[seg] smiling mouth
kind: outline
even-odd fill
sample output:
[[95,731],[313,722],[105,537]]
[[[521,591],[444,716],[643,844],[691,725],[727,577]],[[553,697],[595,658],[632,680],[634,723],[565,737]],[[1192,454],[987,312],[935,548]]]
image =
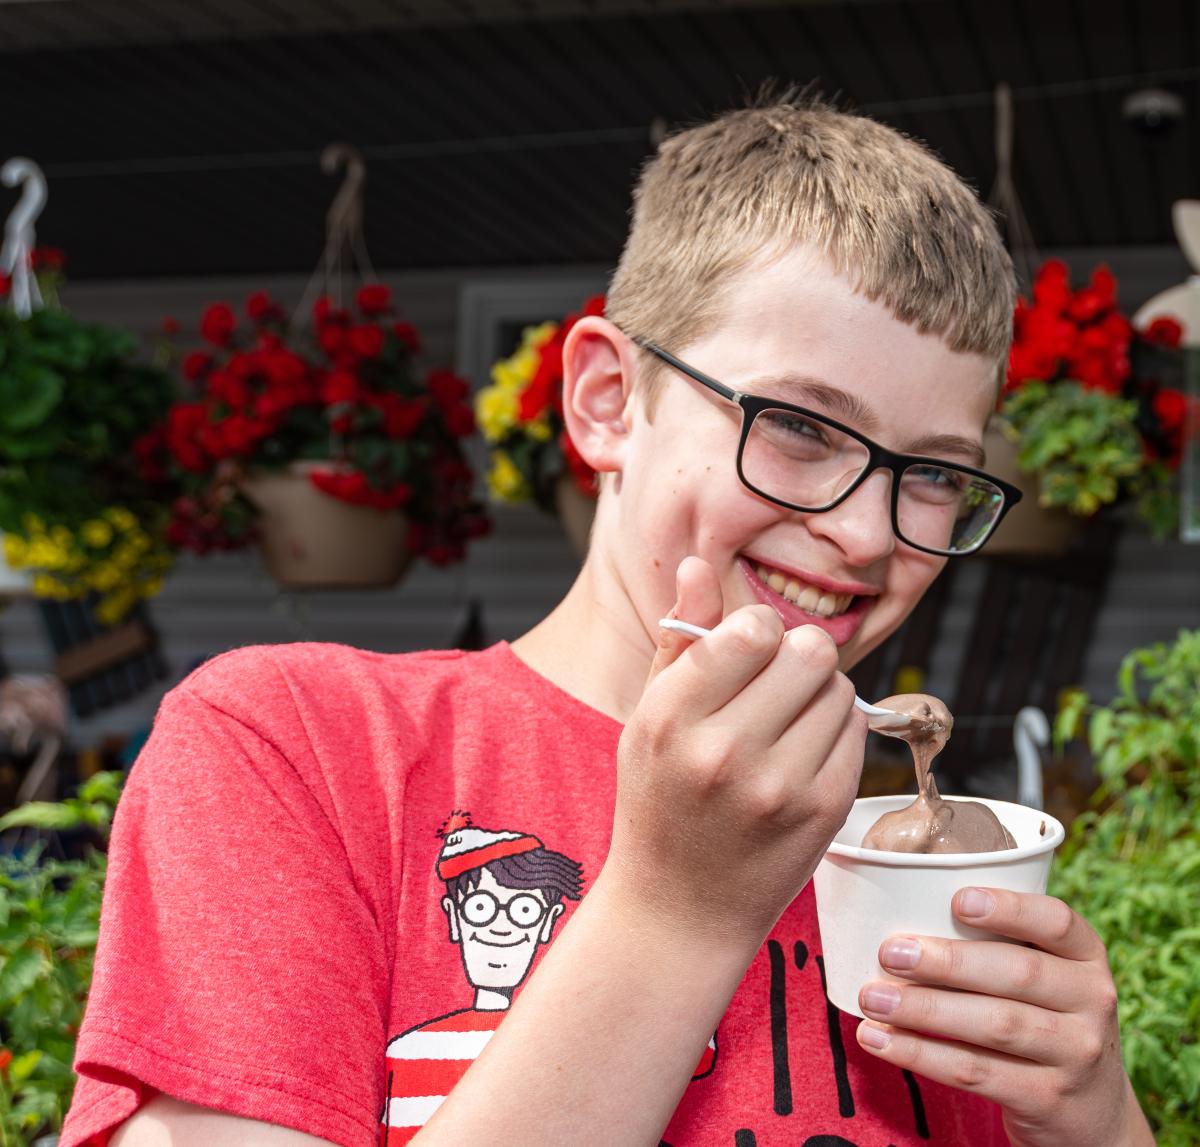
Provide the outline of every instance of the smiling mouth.
[[510,943],[506,943],[492,942],[482,939],[478,933],[475,933],[472,938],[479,943],[489,947],[506,948],[515,947],[529,942],[527,937],[523,937]]
[[753,562],[752,567],[758,578],[771,589],[806,612],[822,618],[836,617],[846,612],[855,599],[854,594],[835,594],[804,582],[791,575],[758,562]]

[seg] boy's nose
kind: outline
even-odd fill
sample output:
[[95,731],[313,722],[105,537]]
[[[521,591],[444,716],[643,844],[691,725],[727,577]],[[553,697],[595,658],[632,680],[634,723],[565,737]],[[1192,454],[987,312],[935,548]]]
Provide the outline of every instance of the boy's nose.
[[826,512],[809,515],[806,520],[809,531],[816,536],[825,538],[837,546],[851,567],[863,568],[891,554],[897,542],[891,523],[891,474],[881,469],[870,476],[846,501]]

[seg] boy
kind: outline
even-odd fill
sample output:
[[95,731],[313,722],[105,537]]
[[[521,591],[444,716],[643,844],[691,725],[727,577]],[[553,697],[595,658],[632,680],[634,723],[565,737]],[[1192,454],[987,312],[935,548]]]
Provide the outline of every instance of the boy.
[[[827,1006],[809,877],[856,795],[866,731],[843,671],[895,631],[950,555],[976,547],[1003,510],[1006,492],[979,474],[981,437],[1006,355],[1013,297],[1011,269],[990,219],[963,184],[919,146],[868,120],[788,101],[730,114],[668,140],[640,180],[631,234],[609,294],[608,318],[581,319],[565,345],[567,423],[576,448],[604,476],[589,557],[573,589],[545,621],[509,647],[391,657],[322,644],[236,650],[205,665],[167,698],[117,814],[97,970],[76,1061],[81,1080],[62,1143],[159,1144],[659,1144],[737,1147],[951,1144],[1147,1144],[1152,1141],[1121,1065],[1113,990],[1100,940],[1067,906],[1045,897],[966,888],[955,899],[960,917],[1023,945],[893,937],[880,959],[901,983],[863,985],[863,1024]],[[586,892],[549,941],[535,896],[501,920],[502,891],[446,907],[437,891],[438,827],[451,809],[470,809],[479,825],[521,825],[491,843],[500,852],[533,839],[581,868]],[[504,945],[547,943],[499,1024],[395,1039],[465,1005],[461,969],[448,953],[445,915],[496,949],[496,981],[506,985]],[[389,1043],[421,1064],[393,1110],[383,1054]],[[695,644],[657,629],[666,612],[717,631]],[[696,1073],[715,1031],[715,1061]]]

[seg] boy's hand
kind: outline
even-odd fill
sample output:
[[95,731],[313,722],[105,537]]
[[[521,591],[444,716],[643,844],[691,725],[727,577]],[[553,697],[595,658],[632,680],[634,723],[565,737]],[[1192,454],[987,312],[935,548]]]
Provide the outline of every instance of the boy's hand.
[[715,630],[700,642],[664,631],[645,691],[620,740],[614,834],[605,872],[621,893],[654,910],[656,916],[711,943],[734,944],[751,955],[782,911],[801,889],[854,802],[862,765],[867,723],[853,705],[854,689],[838,669],[837,645],[821,629],[805,625],[786,634],[775,611],[761,604],[737,609],[722,620],[724,604],[716,572],[703,560],[691,557],[680,565],[675,616]]
[[1084,1144],[1095,1147],[1154,1143],[1121,1061],[1115,992],[1103,943],[1091,927],[1061,901],[1046,896],[993,889],[961,889],[954,898],[954,912],[964,923],[1034,945],[893,936],[880,949],[880,962],[888,972],[910,983],[900,985],[874,982],[863,987],[859,1002],[869,1019],[858,1027],[858,1042],[874,1055],[934,1080],[986,1096],[1003,1107],[1006,1130],[1014,1146]]

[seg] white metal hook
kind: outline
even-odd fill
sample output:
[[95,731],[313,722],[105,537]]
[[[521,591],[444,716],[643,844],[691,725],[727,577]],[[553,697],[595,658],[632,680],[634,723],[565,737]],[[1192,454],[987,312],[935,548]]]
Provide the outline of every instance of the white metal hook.
[[1041,810],[1044,806],[1043,779],[1040,749],[1049,744],[1051,732],[1047,716],[1041,709],[1033,706],[1025,706],[1017,713],[1013,730],[1013,740],[1018,766],[1018,803]]
[[12,157],[0,169],[0,180],[8,187],[22,186],[21,195],[5,222],[3,243],[0,247],[0,271],[11,277],[11,304],[19,317],[27,318],[42,301],[36,277],[31,271],[30,260],[36,239],[35,222],[42,212],[48,197],[48,188],[44,173],[34,161],[24,157]]

